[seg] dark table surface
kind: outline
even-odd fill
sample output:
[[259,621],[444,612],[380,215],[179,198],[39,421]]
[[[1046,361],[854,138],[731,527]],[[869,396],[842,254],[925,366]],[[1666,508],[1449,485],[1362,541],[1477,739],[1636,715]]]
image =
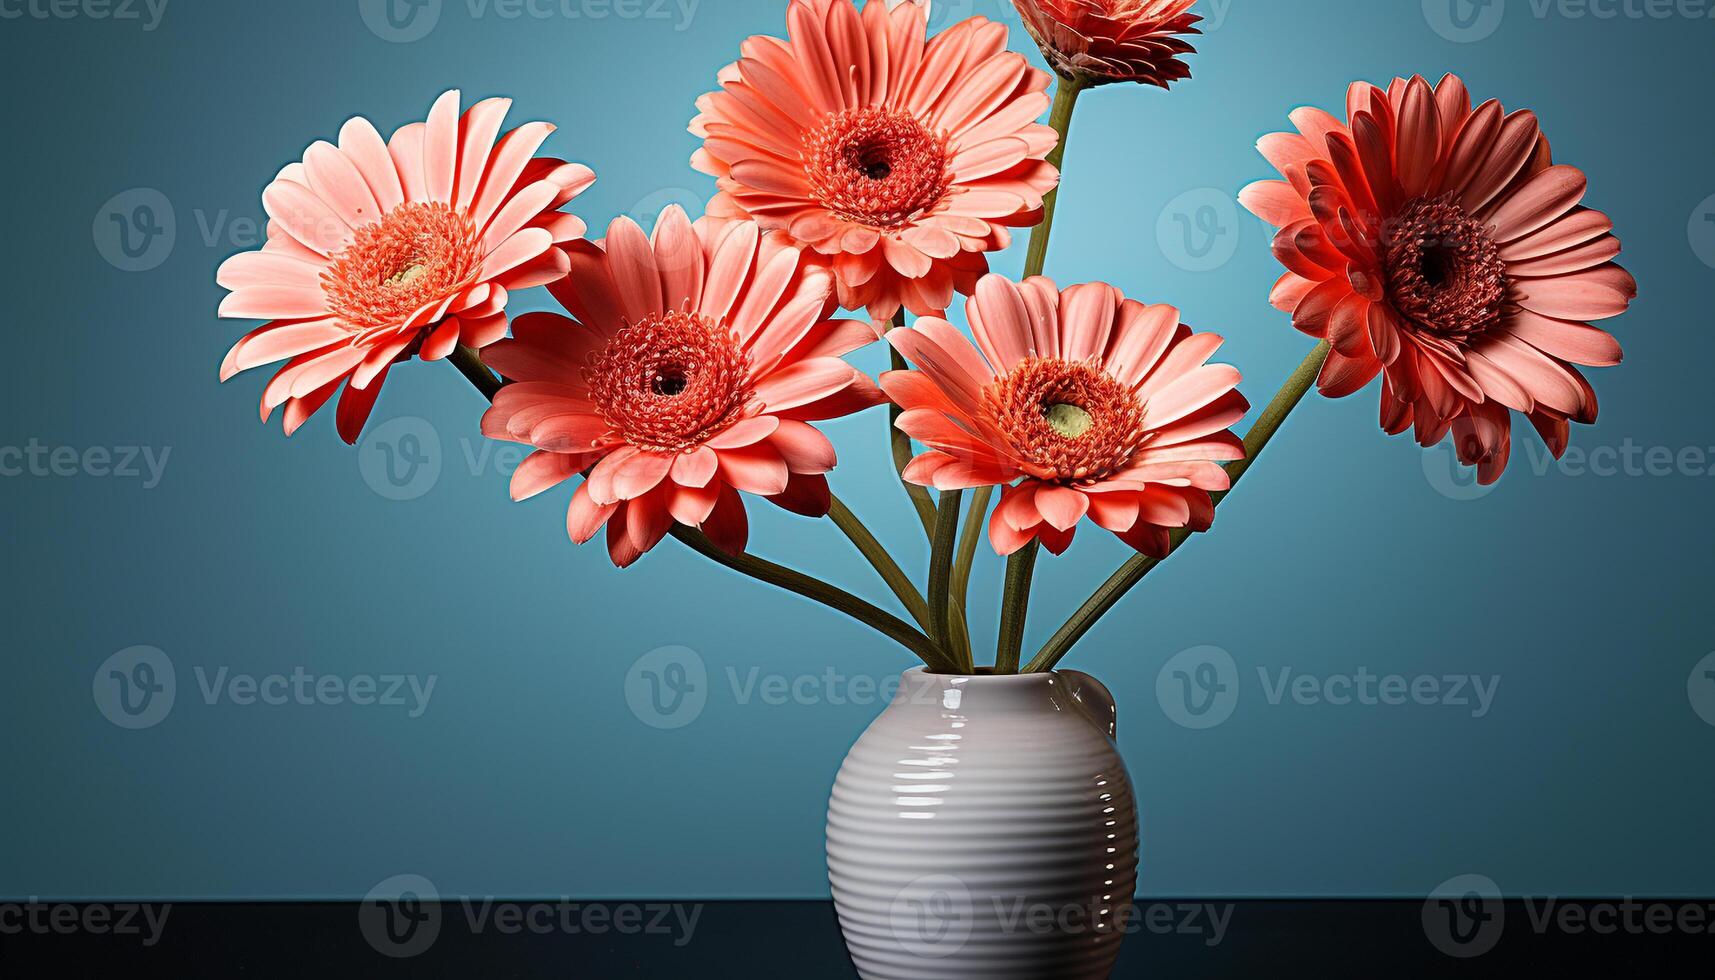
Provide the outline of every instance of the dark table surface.
[[[479,977],[854,978],[831,904],[812,902],[577,902],[471,899],[406,908],[355,903],[82,905],[0,903],[0,977],[281,977],[346,976]],[[1426,906],[1424,901],[1164,901],[1139,903],[1115,978],[1483,976],[1529,978],[1567,972],[1576,976],[1715,977],[1715,901],[1532,900],[1461,909]]]

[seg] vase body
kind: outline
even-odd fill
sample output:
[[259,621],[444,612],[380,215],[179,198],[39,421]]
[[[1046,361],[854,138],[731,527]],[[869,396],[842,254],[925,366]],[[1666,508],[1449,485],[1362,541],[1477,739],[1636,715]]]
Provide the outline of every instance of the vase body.
[[920,669],[907,672],[892,703],[856,743],[839,771],[828,812],[827,849],[833,896],[849,950],[863,980],[1101,980],[1110,976],[1131,910],[1137,871],[1137,816],[1131,785],[1114,741],[1114,701],[1102,685],[1081,672],[965,677],[930,674]]

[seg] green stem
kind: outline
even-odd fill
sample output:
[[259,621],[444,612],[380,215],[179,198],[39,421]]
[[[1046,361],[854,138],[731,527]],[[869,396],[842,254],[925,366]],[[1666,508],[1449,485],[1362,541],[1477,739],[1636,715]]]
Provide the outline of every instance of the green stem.
[[[1034,568],[1040,549],[1039,542],[1033,541],[1009,558],[1001,611],[1002,616],[995,669],[996,674],[1014,674],[1018,673]],[[1048,162],[1062,171],[1060,184],[1043,196],[1043,217],[1030,236],[1023,276],[1027,279],[1043,273],[1056,210],[1060,186],[1064,181],[1063,165],[1069,139],[1071,120],[1084,84],[1074,79],[1062,78],[1057,87],[1050,116],[1050,124],[1059,136],[1059,141],[1047,158]],[[974,539],[966,544],[974,551]]]
[[492,372],[484,363],[480,352],[476,349],[459,345],[449,357],[450,362],[491,402],[506,383]]
[[944,491],[940,497],[935,535],[932,544],[928,593],[928,605],[933,622],[929,634],[943,649],[950,650],[954,648],[951,606],[949,602],[953,558],[956,547],[963,491]]
[[[1051,671],[1082,637],[1135,586],[1161,563],[1163,559],[1138,555],[1129,560],[1105,582],[1047,642],[1027,668],[1028,673]],[[1330,345],[1324,341],[1316,347],[1284,385],[1245,438],[1246,457],[1227,466],[1232,485],[1228,491],[1211,495],[1218,506],[1236,486],[1314,384],[1330,352]],[[1178,529],[1171,535],[1170,557],[1188,537],[1189,529]]]
[[953,598],[963,610],[968,608],[968,596],[969,582],[977,547],[982,538],[994,487],[981,487],[974,492],[970,507],[966,514],[957,554],[953,568],[951,585]]
[[[914,456],[911,438],[896,425],[904,410],[896,404],[888,402],[888,421],[893,461],[902,485],[910,497],[926,535],[932,543],[935,536],[936,508],[927,489],[904,480],[904,473]],[[908,370],[909,365],[901,354],[890,346],[891,368],[896,371]],[[893,319],[890,329],[902,329],[905,324],[905,311],[902,307]]]
[[733,555],[719,548],[699,530],[675,523],[670,534],[706,558],[749,577],[815,601],[865,624],[912,651],[933,671],[939,673],[958,673],[957,666],[933,641],[903,621],[881,609],[840,589],[797,571],[747,554]]
[[[678,540],[715,562],[749,577],[810,599],[862,622],[908,649],[922,660],[932,671],[940,673],[960,673],[957,664],[923,633],[885,611],[839,588],[797,571],[751,555],[731,555],[714,544],[699,530],[675,523],[670,533]],[[450,359],[490,402],[503,385],[482,363],[476,351],[460,347]]]
[[[1079,81],[1062,78],[1058,83],[1050,117],[1050,124],[1060,136],[1059,142],[1047,157],[1047,162],[1060,169],[1063,184],[1063,163],[1068,142],[1071,119],[1079,97],[1085,86]],[[1043,196],[1043,215],[1041,223],[1033,230],[1028,247],[1024,274],[1025,278],[1041,275],[1045,266],[1048,244],[1056,211],[1059,189],[1059,185]]]
[[1033,540],[1008,559],[995,673],[1005,675],[1018,673],[1034,568],[1040,549],[1040,542]]
[[878,573],[924,632],[932,636],[936,633],[935,621],[931,618],[930,607],[911,580],[881,543],[845,503],[834,496],[829,516]]

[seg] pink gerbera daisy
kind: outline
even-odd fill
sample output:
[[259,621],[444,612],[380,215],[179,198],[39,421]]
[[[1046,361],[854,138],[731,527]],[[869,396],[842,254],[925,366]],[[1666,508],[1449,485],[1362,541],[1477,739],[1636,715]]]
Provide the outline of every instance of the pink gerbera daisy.
[[988,268],[985,253],[1008,248],[1011,228],[1039,222],[1043,195],[1057,185],[1058,171],[1044,160],[1059,142],[1054,130],[1035,121],[1051,104],[1046,92],[1051,77],[1006,48],[1008,29],[981,17],[966,20],[928,40],[925,5],[908,0],[894,7],[872,0],[860,12],[853,0],[792,0],[787,12],[790,41],[754,36],[743,45],[743,59],[720,72],[721,90],[703,97],[690,131],[706,140],[693,159],[694,167],[718,178],[720,191],[707,210],[717,218],[751,218],[812,248],[836,272],[840,305],[888,320],[904,305],[921,316],[945,311],[957,290],[968,294]]
[[1350,87],[1347,123],[1317,109],[1300,109],[1291,116],[1299,132],[1265,136],[1259,148],[1287,179],[1251,185],[1240,198],[1256,215],[1281,228],[1273,249],[1288,271],[1274,289],[1273,300],[1306,333],[1329,340],[1333,349],[1318,383],[1330,398],[1353,394],[1381,373],[1381,425],[1391,435],[1413,428],[1421,445],[1434,446],[1453,433],[1458,456],[1488,485],[1500,478],[1511,452],[1511,410],[1525,414],[1557,458],[1568,448],[1569,422],[1594,423],[1598,404],[1590,384],[1573,365],[1610,366],[1622,360],[1618,342],[1588,322],[1622,314],[1638,293],[1634,278],[1613,261],[1622,249],[1605,214],[1581,206],[1587,177],[1575,167],[1555,165],[1535,115],[1489,101],[1473,110],[1465,84],[1450,74],[1433,88],[1421,77],[1394,80],[1388,91],[1362,82]]
[[1214,334],[1193,334],[1172,306],[1141,304],[1102,282],[1059,289],[1046,277],[1015,284],[997,274],[983,278],[966,308],[976,347],[944,319],[924,318],[887,336],[917,370],[889,372],[880,379],[883,389],[903,409],[898,427],[930,448],[906,469],[906,480],[943,491],[1008,483],[989,523],[991,542],[1005,556],[1038,539],[1056,555],[1069,548],[1078,522],[1086,516],[1141,552],[1163,558],[1169,551],[1171,529],[1208,530],[1214,515],[1211,493],[1229,488],[1228,473],[1214,461],[1242,459],[1243,442],[1227,429],[1245,416],[1249,405],[1236,388],[1241,375],[1231,366],[1206,363],[1223,341]]
[[485,436],[536,446],[511,482],[515,500],[534,496],[588,470],[569,507],[568,534],[581,545],[606,525],[608,550],[615,564],[627,567],[659,542],[675,523],[701,528],[715,544],[734,554],[745,549],[749,527],[740,491],[756,494],[796,513],[821,518],[830,508],[826,476],[837,460],[831,443],[810,422],[843,416],[886,401],[872,381],[840,358],[876,338],[867,323],[827,319],[835,309],[831,273],[804,260],[801,250],[747,222],[690,222],[678,207],[663,212],[651,240],[627,217],[613,222],[604,241],[571,248],[571,274],[551,289],[576,319],[549,313],[524,314],[514,322],[514,337],[490,347],[487,362],[513,383],[502,389],[482,421]]
[[1183,36],[1201,33],[1194,27],[1203,18],[1189,12],[1196,0],[1013,0],[1027,27],[1058,74],[1089,86],[1132,81],[1167,88],[1173,82],[1190,77],[1190,70],[1180,58],[1196,50]]
[[460,118],[458,91],[449,91],[434,104],[426,123],[407,124],[386,143],[367,120],[355,117],[342,128],[337,146],[323,141],[311,145],[300,162],[286,166],[263,193],[269,239],[261,250],[235,255],[220,267],[217,281],[231,292],[220,306],[220,316],[272,320],[240,340],[225,357],[220,379],[281,359],[290,359],[262,393],[262,418],[284,404],[284,427],[288,436],[345,385],[336,413],[338,431],[347,442],[356,442],[392,364],[415,355],[430,361],[447,357],[459,345],[482,349],[505,335],[508,292],[555,281],[569,269],[564,247],[586,230],[579,218],[557,210],[594,182],[588,167],[533,156],[554,127],[532,122],[497,138],[511,100],[493,98],[474,105]]

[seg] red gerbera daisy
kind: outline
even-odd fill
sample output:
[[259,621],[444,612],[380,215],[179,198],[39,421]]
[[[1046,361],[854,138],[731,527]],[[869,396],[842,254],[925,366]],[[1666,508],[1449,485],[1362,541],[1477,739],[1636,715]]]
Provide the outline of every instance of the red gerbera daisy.
[[1512,447],[1509,409],[1526,415],[1557,458],[1568,448],[1570,421],[1595,422],[1597,396],[1575,366],[1618,365],[1622,355],[1616,339],[1588,322],[1621,314],[1638,294],[1634,278],[1613,261],[1622,249],[1606,214],[1582,206],[1587,177],[1575,167],[1555,165],[1534,113],[1507,113],[1493,100],[1473,109],[1465,84],[1450,74],[1433,88],[1422,78],[1395,79],[1388,90],[1360,82],[1350,89],[1346,123],[1319,109],[1300,109],[1291,116],[1299,132],[1268,135],[1258,146],[1287,179],[1247,187],[1240,200],[1259,217],[1281,228],[1273,249],[1287,269],[1271,297],[1302,331],[1328,340],[1334,349],[1318,382],[1328,397],[1349,396],[1382,374],[1381,425],[1392,435],[1413,427],[1420,444],[1432,447],[1452,432],[1458,455],[1488,485],[1503,473]]
[[1089,86],[1133,81],[1167,88],[1173,82],[1190,77],[1190,70],[1179,58],[1196,50],[1183,36],[1201,33],[1194,27],[1203,18],[1188,12],[1196,0],[1013,0],[1028,30],[1037,41],[1053,69],[1063,76]]

